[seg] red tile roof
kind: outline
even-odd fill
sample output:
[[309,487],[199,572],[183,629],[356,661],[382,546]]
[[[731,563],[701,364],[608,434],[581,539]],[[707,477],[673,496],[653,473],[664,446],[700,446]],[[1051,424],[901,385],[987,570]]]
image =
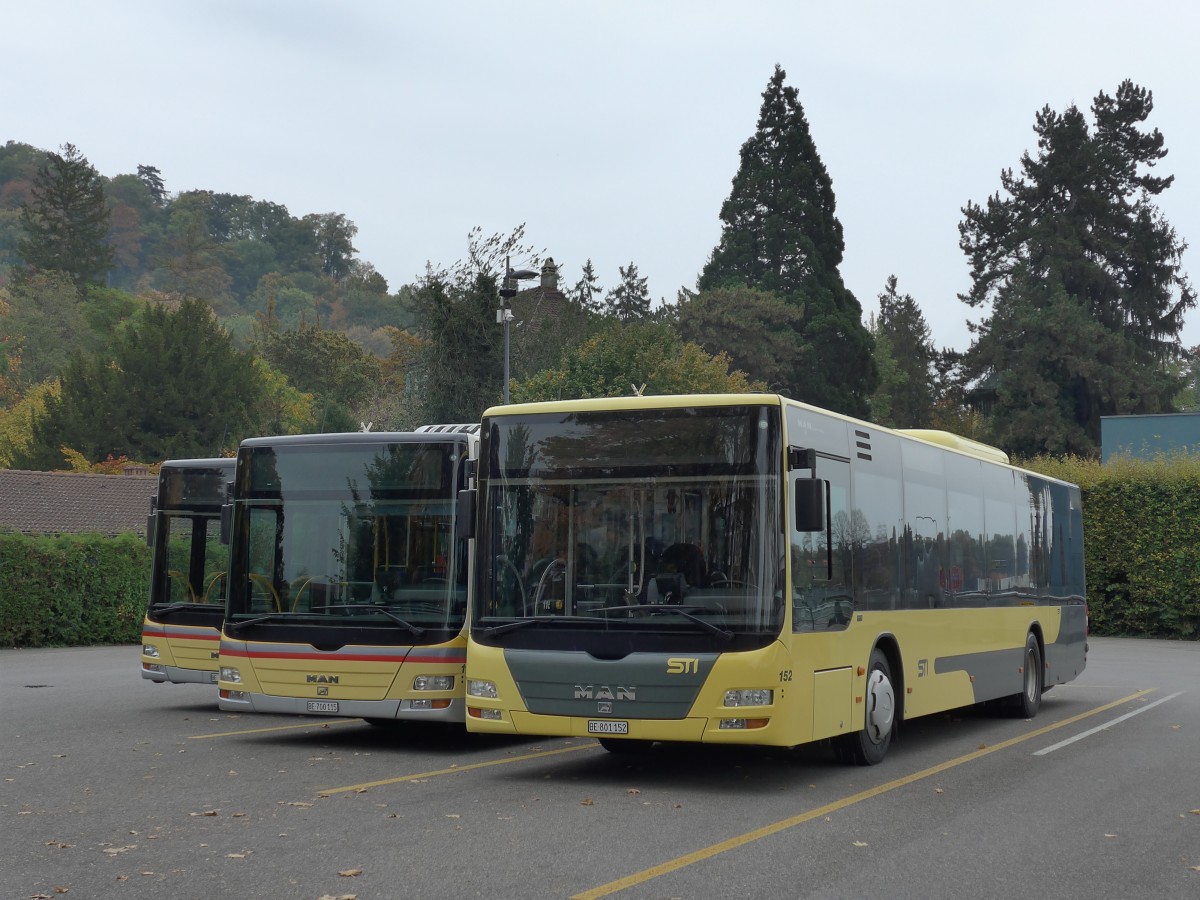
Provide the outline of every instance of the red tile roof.
[[0,528],[27,533],[58,533],[99,532],[107,535],[129,530],[144,535],[151,497],[155,494],[158,478],[152,475],[107,475],[76,473],[55,473],[15,470],[0,470]]

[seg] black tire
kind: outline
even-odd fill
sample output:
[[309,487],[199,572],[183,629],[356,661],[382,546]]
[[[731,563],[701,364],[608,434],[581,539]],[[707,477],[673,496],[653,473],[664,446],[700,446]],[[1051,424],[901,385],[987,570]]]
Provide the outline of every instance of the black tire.
[[897,707],[895,689],[887,656],[878,647],[872,651],[866,676],[867,682],[864,697],[864,727],[856,732],[842,736],[835,741],[835,749],[840,759],[848,763],[858,765],[875,765],[883,760],[890,746],[895,731]]
[[1031,632],[1027,636],[1023,655],[1022,674],[1022,691],[1005,699],[1005,709],[1012,717],[1030,719],[1036,716],[1040,708],[1044,684],[1043,658],[1040,644],[1035,634]]

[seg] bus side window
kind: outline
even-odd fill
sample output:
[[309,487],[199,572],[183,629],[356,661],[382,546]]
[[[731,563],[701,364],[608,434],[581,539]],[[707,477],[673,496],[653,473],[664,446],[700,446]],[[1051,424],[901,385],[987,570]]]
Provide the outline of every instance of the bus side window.
[[[791,529],[791,546],[793,614],[793,632],[838,630],[846,628],[851,620],[854,607],[849,575],[850,555],[849,466],[845,462],[821,459],[819,470],[819,495],[822,511],[820,530],[802,530],[799,526],[812,525],[816,521],[808,515],[795,517]],[[798,476],[792,483],[798,506],[811,504],[812,500],[801,500],[800,493],[817,492],[811,485],[812,479]]]

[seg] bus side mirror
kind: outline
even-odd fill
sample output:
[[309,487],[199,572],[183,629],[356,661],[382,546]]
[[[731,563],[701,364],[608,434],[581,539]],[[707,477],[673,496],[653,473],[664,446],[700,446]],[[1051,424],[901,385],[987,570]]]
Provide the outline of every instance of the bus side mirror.
[[470,539],[475,537],[475,526],[476,522],[475,511],[476,489],[465,489],[458,491],[456,498],[456,536],[460,539]]
[[222,504],[221,510],[220,529],[220,543],[227,545],[231,542],[232,522],[232,515],[233,507],[231,503]]
[[825,481],[815,478],[800,478],[794,483],[795,499],[795,530],[799,532],[824,532],[826,528],[826,500]]

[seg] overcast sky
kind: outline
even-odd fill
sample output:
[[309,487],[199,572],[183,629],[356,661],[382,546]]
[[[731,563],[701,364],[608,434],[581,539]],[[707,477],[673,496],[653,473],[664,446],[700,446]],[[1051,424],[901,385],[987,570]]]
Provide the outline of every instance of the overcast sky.
[[[462,257],[473,225],[492,235],[525,222],[527,242],[556,259],[569,286],[590,257],[605,290],[618,283],[618,267],[634,261],[656,301],[694,284],[720,233],[719,213],[776,62],[799,93],[818,150],[831,177],[846,241],[842,278],[869,314],[889,274],[921,305],[938,345],[966,349],[971,311],[955,297],[969,288],[969,268],[957,242],[962,206],[999,190],[1000,172],[1034,149],[1033,118],[1041,107],[1088,109],[1099,90],[1112,94],[1125,77],[1153,91],[1156,108],[1148,125],[1162,130],[1170,153],[1157,171],[1177,176],[1158,204],[1181,237],[1192,244],[1183,267],[1200,283],[1200,6],[1178,0],[1056,0],[856,2],[659,0],[456,2],[273,0],[63,0],[8,4],[0,84],[6,139],[53,150],[70,141],[106,176],[135,172],[139,163],[158,167],[170,192],[199,189],[250,195],[286,205],[292,214],[342,212],[359,227],[355,246],[396,288],[421,276],[427,261],[448,266]],[[1184,344],[1200,344],[1200,312],[1190,313]]]

